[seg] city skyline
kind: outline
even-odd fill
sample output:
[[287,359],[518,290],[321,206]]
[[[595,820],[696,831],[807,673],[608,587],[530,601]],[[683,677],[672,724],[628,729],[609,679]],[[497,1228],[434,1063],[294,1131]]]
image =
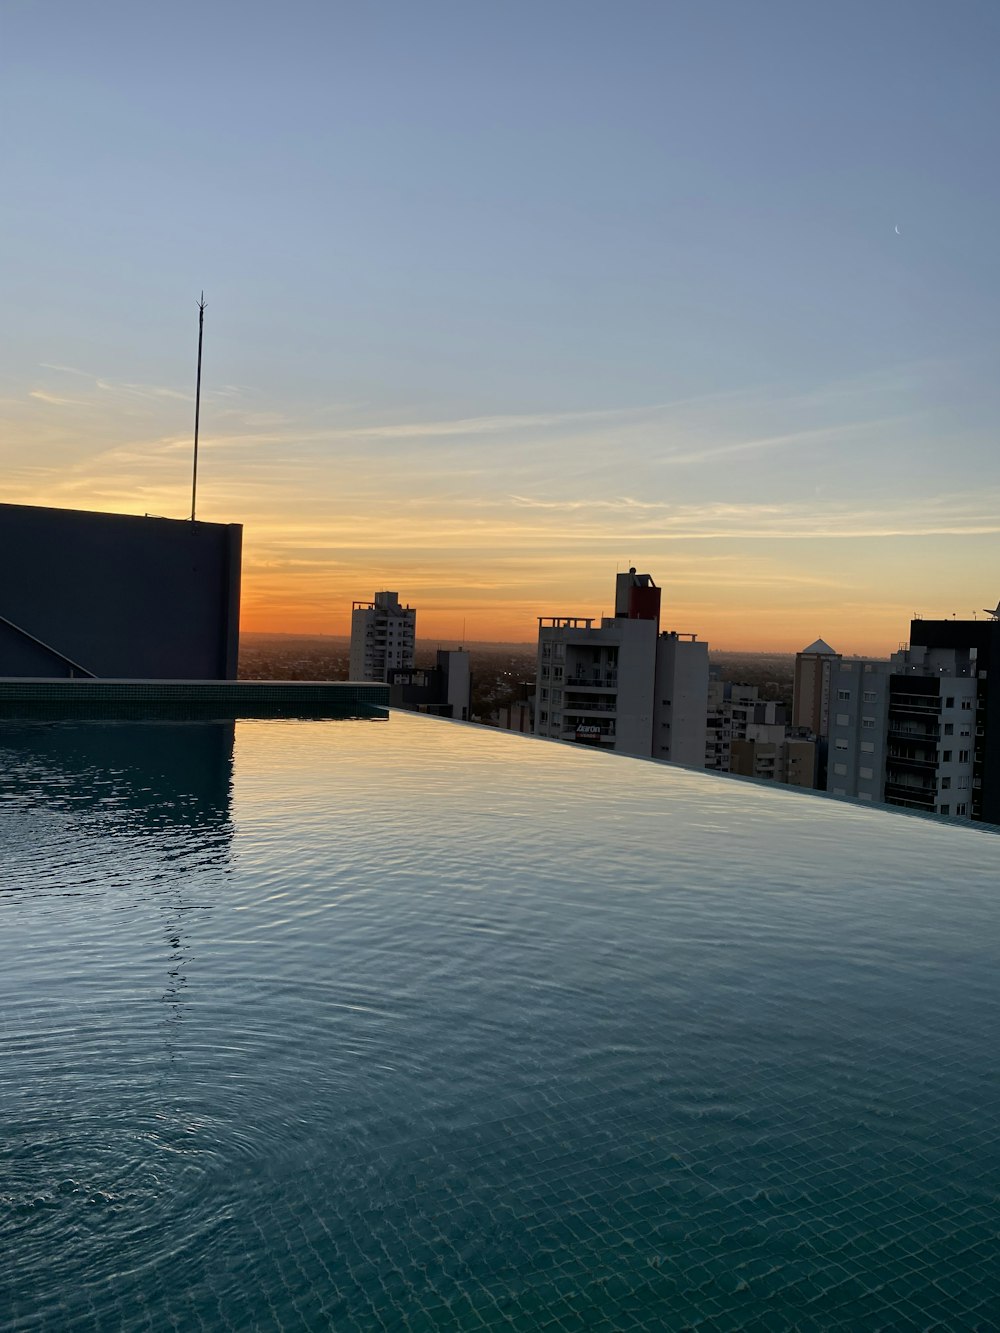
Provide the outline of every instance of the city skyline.
[[[718,649],[797,651],[820,635],[843,653],[888,654],[906,637],[911,615],[965,618],[996,602],[1000,527],[995,312],[1000,285],[992,225],[1000,200],[990,161],[1000,99],[990,69],[1000,15],[980,2],[955,15],[935,3],[842,4],[834,15],[787,3],[612,7],[551,1],[542,5],[337,7],[175,6],[168,23],[115,2],[62,10],[54,26],[37,5],[13,5],[0,64],[7,121],[20,129],[4,146],[6,270],[0,389],[5,502],[184,517],[189,507],[198,292],[207,297],[198,517],[244,524],[244,630],[348,634],[351,602],[373,588],[395,589],[420,611],[421,638],[532,641],[538,615],[605,615],[610,571],[648,568],[664,587],[663,627],[697,634]],[[185,28],[198,15],[195,55]]]

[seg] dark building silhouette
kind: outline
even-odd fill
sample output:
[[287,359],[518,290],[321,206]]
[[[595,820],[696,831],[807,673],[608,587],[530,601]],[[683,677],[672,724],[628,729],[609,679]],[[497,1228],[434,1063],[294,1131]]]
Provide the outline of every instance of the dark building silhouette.
[[971,812],[973,819],[1000,825],[1000,620],[994,617],[986,620],[912,620],[910,628],[910,645],[967,652],[970,658],[970,672],[977,680],[975,718],[973,737]]
[[471,713],[471,680],[469,652],[464,649],[451,650],[437,650],[437,665],[427,668],[391,668],[386,672],[390,689],[390,706],[461,720],[469,720]]
[[1,504],[0,517],[0,671],[0,677],[57,677],[82,676],[127,679],[233,679],[237,678],[242,526]]

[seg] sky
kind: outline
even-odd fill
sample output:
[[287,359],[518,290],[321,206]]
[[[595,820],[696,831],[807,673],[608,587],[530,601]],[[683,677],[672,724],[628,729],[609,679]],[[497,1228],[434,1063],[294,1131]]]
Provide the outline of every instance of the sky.
[[0,501],[179,517],[190,515],[198,294],[206,303],[197,518],[244,524],[243,629],[345,634],[353,601],[390,588],[418,610],[418,638],[534,640],[537,615],[609,615],[616,571],[635,565],[663,586],[663,627],[696,633],[718,649],[796,651],[820,635],[842,652],[885,654],[907,639],[911,615],[968,617],[1000,598],[1000,326],[1000,178],[996,170],[1000,9],[993,0],[655,0],[287,0],[281,3],[5,0],[0,18],[0,233]]

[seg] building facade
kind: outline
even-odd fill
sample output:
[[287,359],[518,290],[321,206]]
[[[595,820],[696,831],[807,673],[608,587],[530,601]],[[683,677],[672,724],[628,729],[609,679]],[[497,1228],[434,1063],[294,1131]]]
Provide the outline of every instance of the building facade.
[[565,616],[539,617],[535,734],[595,746],[628,754],[699,766],[703,765],[708,679],[707,645],[693,635],[659,630],[661,591],[649,576],[632,570],[616,577],[615,615],[600,619]]
[[784,739],[786,711],[784,705],[776,701],[760,699],[758,687],[744,684],[711,680],[708,687],[708,696],[704,766],[708,769],[721,772],[737,771],[732,768],[732,748],[735,742],[746,740],[752,727],[766,727],[774,729],[768,739]]
[[880,804],[885,800],[885,763],[887,746],[889,684],[891,665],[888,661],[871,661],[838,657],[832,662],[829,692],[827,791],[832,794]]
[[965,620],[912,620],[910,628],[910,650],[913,654],[917,649],[953,651],[960,663],[967,665],[969,676],[976,681],[972,733],[971,817],[976,820],[1000,825],[1000,621],[998,609],[986,611],[987,619]]
[[390,705],[413,711],[425,712],[457,720],[468,721],[471,715],[471,688],[470,655],[466,649],[437,650],[436,666],[428,668],[424,667],[389,668],[388,681],[390,688]]
[[815,788],[816,778],[817,747],[814,740],[803,737],[786,735],[784,726],[769,727],[750,724],[746,738],[732,741],[730,772],[737,775],[809,789]]
[[355,681],[388,682],[391,671],[410,668],[414,666],[416,609],[401,605],[396,591],[384,591],[375,594],[373,602],[355,601],[352,605],[351,638],[349,663],[350,679]]
[[818,639],[796,655],[793,689],[792,726],[804,730],[824,739],[828,734],[830,695],[833,673],[841,655],[822,639]]
[[0,587],[0,676],[45,678],[86,677],[126,679],[199,680],[236,679],[238,667],[242,526],[236,525],[4,504],[0,506],[0,564],[6,572]]
[[831,794],[955,818],[982,819],[982,774],[985,746],[977,752],[979,678],[968,648],[933,648],[914,644],[885,661],[843,658],[836,664],[831,687],[827,791]]

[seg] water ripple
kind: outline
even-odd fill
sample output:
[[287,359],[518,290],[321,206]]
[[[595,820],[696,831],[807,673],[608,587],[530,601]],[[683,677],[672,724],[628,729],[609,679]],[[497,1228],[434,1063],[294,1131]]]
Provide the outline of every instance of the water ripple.
[[279,722],[216,727],[121,724],[9,727],[0,734],[0,917],[4,925],[0,996],[0,1304],[7,1329],[40,1330],[586,1328],[746,1327],[765,1317],[776,1327],[992,1326],[1000,1295],[987,1256],[996,1233],[1000,1176],[996,966],[1000,948],[992,840],[973,832],[421,719],[393,717],[388,725]]

